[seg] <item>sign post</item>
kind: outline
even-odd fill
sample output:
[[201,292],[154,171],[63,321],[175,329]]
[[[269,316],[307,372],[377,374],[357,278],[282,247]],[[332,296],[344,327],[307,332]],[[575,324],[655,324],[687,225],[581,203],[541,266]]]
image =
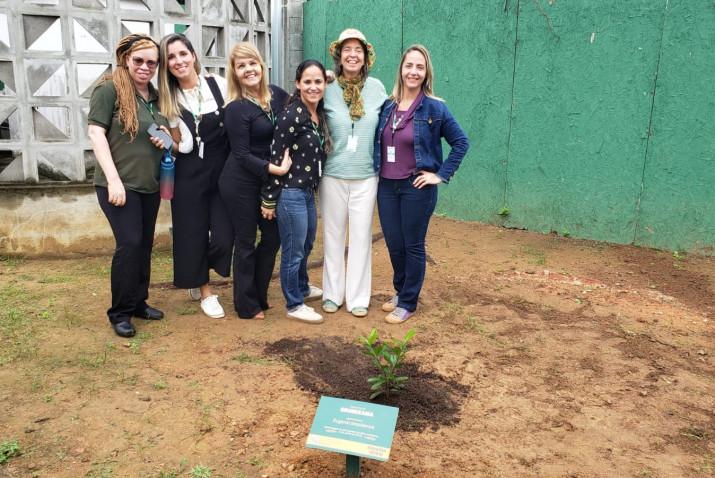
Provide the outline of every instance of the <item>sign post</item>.
[[307,447],[346,454],[346,477],[351,478],[358,478],[360,473],[360,457],[384,461],[389,459],[390,451],[399,409],[395,407],[384,406],[366,402],[355,401],[322,396],[306,443]]
[[353,455],[346,455],[346,474],[347,478],[359,478],[361,465],[360,464],[360,457]]

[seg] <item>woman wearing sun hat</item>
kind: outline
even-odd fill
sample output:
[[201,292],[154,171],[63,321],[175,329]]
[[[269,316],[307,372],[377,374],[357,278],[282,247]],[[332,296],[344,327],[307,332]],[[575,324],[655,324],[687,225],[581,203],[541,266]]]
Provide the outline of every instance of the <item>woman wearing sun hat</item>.
[[[368,76],[375,59],[375,50],[359,30],[350,28],[343,31],[337,40],[331,43],[329,50],[335,65],[336,80],[326,89],[324,102],[333,148],[327,159],[319,190],[324,233],[323,310],[329,313],[336,312],[345,300],[347,310],[359,318],[367,315],[371,292],[371,270],[372,224],[378,180],[373,167],[373,144],[381,106],[387,97],[384,85],[378,80]],[[345,264],[344,249],[348,230],[348,256]]]

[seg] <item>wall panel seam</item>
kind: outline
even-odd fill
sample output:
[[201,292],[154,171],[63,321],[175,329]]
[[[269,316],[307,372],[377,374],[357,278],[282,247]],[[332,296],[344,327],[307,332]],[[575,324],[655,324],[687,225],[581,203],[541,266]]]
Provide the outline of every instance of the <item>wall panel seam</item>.
[[[507,208],[508,180],[509,166],[511,151],[511,144],[513,117],[514,99],[516,75],[516,67],[519,38],[518,34],[520,5],[520,0],[517,0],[516,5],[515,31],[514,42],[513,59],[512,82],[510,96],[509,123],[508,121],[507,142],[506,163],[504,167],[504,181],[503,190],[502,207]],[[505,11],[508,15],[508,4],[505,2]]]
[[636,202],[634,214],[634,226],[632,243],[635,245],[640,225],[641,204],[644,191],[645,177],[646,169],[652,134],[653,118],[657,88],[660,65],[662,54],[665,25],[668,14],[669,0],[665,0],[663,19],[661,23],[661,28],[659,44],[652,93],[651,104],[646,135],[646,144],[643,159],[643,164],[641,172],[641,181],[639,193]]

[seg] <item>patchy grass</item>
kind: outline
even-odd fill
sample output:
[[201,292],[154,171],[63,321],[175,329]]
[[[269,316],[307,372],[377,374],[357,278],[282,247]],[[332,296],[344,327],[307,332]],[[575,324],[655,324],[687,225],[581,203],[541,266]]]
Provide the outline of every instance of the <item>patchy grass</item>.
[[145,332],[139,332],[136,336],[129,341],[129,348],[132,353],[137,354],[141,353],[141,348],[143,344],[147,341],[152,338],[152,334]]
[[212,470],[208,467],[200,464],[193,467],[188,475],[192,478],[210,478],[212,475]]
[[175,309],[177,315],[194,315],[199,313],[199,308],[196,304],[192,303],[184,303]]
[[5,268],[10,269],[14,269],[24,264],[26,259],[22,256],[12,256],[0,255],[0,264]]
[[238,355],[232,357],[232,360],[242,364],[244,363],[260,365],[274,365],[275,363],[273,360],[254,356],[244,352],[243,352]]
[[18,440],[13,439],[0,442],[0,464],[6,463],[9,459],[21,455],[21,449]]
[[71,275],[63,274],[54,274],[50,275],[48,274],[44,274],[38,279],[38,283],[43,284],[60,284],[69,283],[75,281],[76,277]]
[[708,438],[708,434],[706,431],[696,427],[687,427],[680,430],[680,435],[692,440],[696,441],[700,441]]
[[468,315],[466,318],[467,329],[473,333],[475,333],[491,341],[495,344],[502,347],[506,345],[505,343],[497,338],[496,334],[491,331],[481,322],[477,316],[472,315]]
[[84,475],[84,478],[115,478],[114,471],[112,466],[105,463],[96,463],[92,465],[91,470]]
[[32,309],[38,298],[16,283],[12,282],[0,288],[0,345],[0,366],[21,359],[35,357],[37,350],[34,322],[37,312]]
[[254,456],[250,458],[247,462],[249,464],[258,468],[261,468],[265,466],[265,462],[262,458]]
[[530,246],[523,246],[521,251],[527,258],[528,263],[532,265],[537,265],[542,266],[546,265],[546,258],[544,250]]
[[97,352],[88,354],[86,353],[81,353],[77,360],[78,365],[87,369],[99,369],[112,362],[113,357],[112,356],[113,352],[116,351],[116,345],[112,342],[106,342],[102,350]]
[[154,250],[152,253],[152,260],[151,264],[152,268],[151,272],[152,274],[152,282],[171,282],[173,279],[173,263],[172,252],[169,250]]

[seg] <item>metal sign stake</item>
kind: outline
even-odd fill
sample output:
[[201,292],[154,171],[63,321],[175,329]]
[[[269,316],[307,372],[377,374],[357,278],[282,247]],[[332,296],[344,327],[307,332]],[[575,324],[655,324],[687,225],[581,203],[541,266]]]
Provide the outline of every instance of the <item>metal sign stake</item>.
[[346,474],[347,478],[359,478],[361,465],[359,456],[351,455],[346,455]]

